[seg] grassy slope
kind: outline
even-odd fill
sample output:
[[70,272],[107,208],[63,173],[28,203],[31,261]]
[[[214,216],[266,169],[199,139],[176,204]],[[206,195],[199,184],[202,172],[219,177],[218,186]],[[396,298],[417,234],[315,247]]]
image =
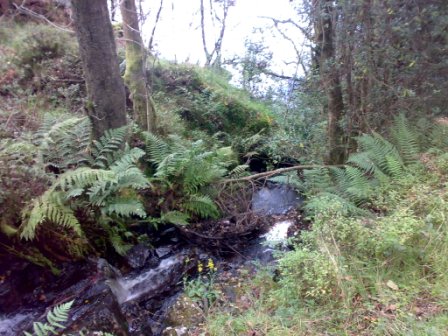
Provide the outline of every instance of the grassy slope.
[[281,276],[275,282],[269,272],[262,272],[254,279],[242,280],[246,292],[236,303],[236,308],[228,304],[215,309],[208,319],[207,330],[211,335],[428,335],[448,335],[448,329],[448,231],[448,195],[447,191],[448,155],[437,157],[425,156],[425,165],[421,165],[403,179],[394,183],[385,190],[379,190],[373,204],[383,215],[372,218],[351,218],[340,215],[337,206],[316,218],[312,231],[303,235],[303,240],[294,251],[287,253],[280,261]]
[[[156,62],[152,70],[152,79],[155,101],[161,124],[159,128],[162,133],[168,133],[172,132],[183,133],[191,137],[191,131],[201,131],[205,134],[212,135],[219,132],[234,135],[248,136],[270,127],[272,123],[271,113],[266,106],[251,99],[247,93],[230,85],[228,79],[224,73],[218,73],[196,66],[184,64],[174,64],[161,61]],[[183,120],[183,127],[178,124]],[[173,122],[178,126],[173,129]]]

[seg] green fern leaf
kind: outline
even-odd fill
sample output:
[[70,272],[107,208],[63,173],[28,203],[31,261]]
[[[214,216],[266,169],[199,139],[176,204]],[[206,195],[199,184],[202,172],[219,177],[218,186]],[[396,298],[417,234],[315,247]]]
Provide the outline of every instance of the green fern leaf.
[[108,168],[117,158],[119,156],[129,129],[127,126],[124,126],[119,128],[108,130],[98,141],[94,141],[91,150],[92,159],[91,166],[105,169],[103,168]]
[[167,143],[153,134],[148,132],[144,132],[143,135],[145,139],[146,145],[146,150],[150,156],[150,161],[155,163],[160,164],[169,153],[170,155],[170,149]]
[[401,114],[395,117],[393,126],[391,130],[394,141],[400,153],[401,157],[406,165],[416,162],[417,155],[420,151],[419,140],[419,135],[411,125],[404,115],[405,114]]
[[161,219],[162,221],[177,225],[184,226],[188,225],[189,223],[190,216],[189,215],[179,211],[170,211],[161,215]]
[[145,212],[143,204],[139,201],[133,198],[128,198],[120,197],[122,198],[117,198],[109,200],[107,205],[103,209],[104,213],[108,215],[117,215],[122,217],[126,217],[137,216],[143,218],[147,217]]
[[203,218],[207,218],[209,217],[214,218],[218,218],[219,214],[219,211],[215,203],[211,199],[210,197],[203,195],[190,195],[189,199],[183,203],[183,208],[189,212],[198,215]]

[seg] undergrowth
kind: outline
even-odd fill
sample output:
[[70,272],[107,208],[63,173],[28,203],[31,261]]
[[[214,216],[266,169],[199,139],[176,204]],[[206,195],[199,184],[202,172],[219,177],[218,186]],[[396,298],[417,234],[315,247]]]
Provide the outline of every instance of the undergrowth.
[[[307,201],[308,216],[313,219],[312,230],[301,233],[292,251],[285,253],[279,261],[277,275],[273,276],[270,272],[262,272],[253,279],[245,282],[244,303],[235,308],[224,303],[209,315],[206,330],[213,335],[446,335],[448,322],[448,280],[446,272],[448,265],[448,229],[446,219],[448,215],[447,170],[448,157],[444,146],[433,147],[434,142],[420,144],[417,135],[404,118],[398,117],[391,132],[391,142],[376,134],[359,137],[359,152],[350,158],[348,167],[329,170],[323,169],[309,173],[305,180],[314,196]],[[426,134],[429,139],[434,138],[433,134],[442,130],[435,125]],[[432,148],[425,154],[419,154],[428,147]]]

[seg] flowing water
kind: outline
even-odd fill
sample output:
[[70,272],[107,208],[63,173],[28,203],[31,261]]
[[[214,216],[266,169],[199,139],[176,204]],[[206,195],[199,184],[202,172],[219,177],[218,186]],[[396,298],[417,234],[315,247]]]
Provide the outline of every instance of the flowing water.
[[[129,329],[124,331],[122,335],[160,335],[163,329],[166,313],[180,289],[183,277],[189,272],[196,267],[198,261],[210,258],[208,254],[202,254],[194,247],[177,243],[173,245],[162,245],[152,251],[142,249],[135,262],[139,267],[124,276],[104,259],[97,259],[97,269],[103,276],[98,280],[90,281],[88,276],[72,289],[62,292],[54,293],[60,298],[80,295],[77,299],[82,300],[81,308],[72,312],[72,316],[84,322],[88,328],[94,324],[100,331],[102,326],[93,320],[89,320],[90,315],[95,315],[97,310],[107,308],[100,316],[109,314],[103,325],[111,324],[124,325],[129,324]],[[271,184],[255,192],[252,201],[252,209],[262,215],[268,216],[285,214],[290,210],[297,207],[301,202],[300,196],[288,186]],[[289,228],[294,224],[293,220],[282,219],[277,222],[264,234],[248,243],[247,253],[243,251],[246,261],[257,260],[263,263],[270,263],[274,261],[273,253],[276,249],[285,247]],[[41,305],[40,309],[28,310],[22,309],[14,315],[0,316],[0,336],[22,335],[21,329],[29,328],[33,319],[43,315],[45,308]],[[140,265],[140,260],[144,264],[144,260],[155,253],[158,259],[156,263]],[[93,302],[100,302],[96,307]],[[149,333],[141,332],[149,329]],[[76,321],[71,322],[77,326]],[[193,260],[189,265],[188,260]]]
[[116,279],[108,279],[107,283],[116,297],[120,304],[142,297],[154,292],[163,287],[170,273],[175,271],[183,262],[183,254],[178,254],[161,261],[159,265],[155,268],[147,270],[141,274],[123,277]]

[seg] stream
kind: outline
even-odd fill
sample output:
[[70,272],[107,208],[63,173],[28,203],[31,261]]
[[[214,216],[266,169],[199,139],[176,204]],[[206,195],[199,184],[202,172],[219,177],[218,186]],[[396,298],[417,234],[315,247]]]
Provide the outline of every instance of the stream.
[[175,228],[169,227],[162,231],[163,241],[160,245],[152,248],[139,244],[133,247],[125,258],[129,267],[123,273],[103,259],[91,259],[84,263],[64,266],[61,277],[47,276],[42,279],[39,268],[24,262],[8,273],[6,279],[0,278],[0,336],[23,335],[23,330],[31,331],[33,321],[45,321],[46,307],[51,307],[59,303],[75,300],[64,333],[72,333],[83,329],[108,331],[117,336],[124,335],[172,335],[176,336],[188,335],[187,326],[173,327],[176,323],[168,321],[167,316],[173,316],[173,309],[182,292],[183,278],[197,275],[197,266],[199,262],[206,264],[209,259],[215,260],[215,264],[225,264],[228,270],[243,264],[257,262],[265,265],[275,262],[274,254],[275,250],[285,248],[288,235],[296,222],[293,218],[288,218],[287,214],[299,207],[302,201],[299,195],[289,186],[270,183],[253,193],[252,202],[252,210],[259,215],[271,217],[273,223],[269,229],[248,241],[243,251],[227,258],[219,257],[182,239]]

